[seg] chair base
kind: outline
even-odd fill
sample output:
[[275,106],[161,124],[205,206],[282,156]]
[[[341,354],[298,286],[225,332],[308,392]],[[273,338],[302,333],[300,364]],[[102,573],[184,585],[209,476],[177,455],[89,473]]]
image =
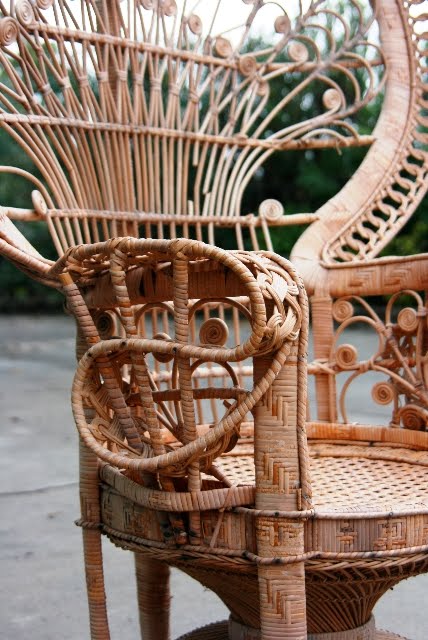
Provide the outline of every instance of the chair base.
[[[194,630],[179,637],[177,640],[255,640],[260,637],[258,629],[246,629],[241,625],[230,624],[228,620],[212,623],[208,625]],[[373,626],[369,624],[349,632],[342,632],[330,634],[308,634],[308,640],[348,640],[351,636],[357,640],[365,640],[366,636],[364,627]],[[373,640],[406,640],[406,638],[390,632],[374,629]]]

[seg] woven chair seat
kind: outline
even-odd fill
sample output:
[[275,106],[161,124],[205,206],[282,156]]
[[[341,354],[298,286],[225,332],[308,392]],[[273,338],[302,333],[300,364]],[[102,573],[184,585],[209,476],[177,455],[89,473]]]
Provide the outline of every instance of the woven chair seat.
[[[310,442],[309,447],[313,495],[316,506],[317,517],[332,513],[387,513],[406,512],[417,513],[428,510],[428,453],[408,450],[410,449],[383,446],[369,449],[364,445]],[[254,456],[244,454],[240,456],[238,448],[232,455],[224,454],[217,462],[218,468],[236,485],[254,485]]]
[[[353,425],[352,442],[312,439],[309,444],[314,510],[299,513],[304,523],[305,577],[307,598],[308,638],[339,640],[389,640],[398,636],[367,627],[367,616],[387,585],[392,587],[405,577],[416,575],[428,569],[427,543],[428,539],[428,458],[426,434],[399,433],[393,429],[390,441],[374,441],[380,430],[373,426],[371,447],[356,438],[367,438],[367,428]],[[245,635],[230,631],[226,622],[209,626],[182,637],[188,640],[258,638],[260,623],[259,612],[258,567],[279,565],[286,569],[296,557],[259,557],[256,540],[260,537],[260,526],[270,536],[273,550],[289,533],[286,521],[288,513],[254,509],[255,481],[251,436],[247,425],[246,434],[233,450],[217,459],[217,469],[233,485],[229,488],[205,473],[200,494],[176,493],[166,501],[165,492],[155,491],[143,487],[107,464],[101,468],[101,530],[117,546],[139,552],[145,557],[175,566],[216,592],[229,608],[235,620],[246,619]],[[178,526],[187,527],[187,509],[195,508],[197,503],[201,519],[201,545],[177,544],[172,538],[166,539],[159,514],[160,509]],[[281,486],[280,474],[275,468],[265,470]],[[325,636],[325,628],[330,624],[344,631]],[[400,447],[392,441],[400,436],[405,440]],[[314,425],[309,425],[309,432],[314,432]]]
[[[307,518],[305,533],[305,549],[308,557],[317,555],[317,535],[325,535],[323,554],[357,554],[370,553],[369,563],[374,556],[381,558],[405,550],[424,551],[428,541],[428,452],[384,445],[368,447],[364,444],[352,443],[311,441],[310,446],[310,466],[315,509],[303,515]],[[184,513],[193,508],[195,500],[201,509],[202,527],[205,534],[201,549],[209,554],[211,545],[218,556],[229,551],[252,558],[256,550],[252,545],[248,545],[248,538],[228,535],[228,525],[214,535],[220,511],[223,524],[229,522],[231,531],[248,515],[255,492],[254,456],[247,454],[249,444],[244,442],[235,446],[231,454],[224,453],[217,461],[217,469],[232,483],[230,488],[211,477],[205,475],[201,491],[197,498],[188,493],[173,493],[169,500],[162,492],[142,487],[107,465],[102,470],[103,490],[103,522],[107,533],[122,535],[123,540],[135,538],[149,546],[154,542],[160,549],[166,545],[162,528],[153,523],[152,508]],[[253,518],[254,529],[250,539],[256,539],[256,518]]]

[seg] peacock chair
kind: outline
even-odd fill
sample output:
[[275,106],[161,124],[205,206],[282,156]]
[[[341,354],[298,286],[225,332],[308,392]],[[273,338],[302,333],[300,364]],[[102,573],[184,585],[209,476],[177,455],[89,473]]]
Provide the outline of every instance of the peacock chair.
[[[371,610],[382,594],[401,580],[428,570],[428,460],[426,368],[426,256],[376,258],[413,214],[426,189],[426,19],[418,1],[380,0],[375,3],[316,1],[305,2],[132,0],[0,0],[0,125],[34,162],[34,175],[15,167],[0,167],[1,174],[15,173],[33,183],[32,207],[0,209],[0,252],[29,276],[61,291],[77,323],[77,368],[72,393],[73,412],[80,437],[81,516],[92,640],[109,639],[101,543],[102,534],[134,553],[142,636],[147,640],[169,639],[169,566],[178,567],[218,594],[232,613],[229,621],[192,632],[187,639],[377,640],[398,637],[376,629]],[[255,203],[250,213],[243,211],[245,193],[273,152],[312,152],[329,146],[344,154],[352,146],[367,146],[366,158],[344,188],[315,213],[286,215],[276,200]],[[356,378],[374,373],[380,378],[373,387],[373,400],[392,409],[384,424],[350,424],[346,406]],[[44,258],[21,233],[31,221],[45,221],[59,256],[56,262]],[[363,360],[343,336],[357,322],[368,326],[380,338],[377,352]],[[274,240],[290,226],[308,225],[294,247],[291,263],[274,253]],[[363,133],[358,115],[374,101],[382,104],[375,130]],[[306,389],[308,372],[316,385],[315,421],[310,419]],[[308,291],[313,319],[314,361],[308,364]],[[389,295],[383,321],[370,296]],[[318,95],[316,114],[305,119],[306,105]]]

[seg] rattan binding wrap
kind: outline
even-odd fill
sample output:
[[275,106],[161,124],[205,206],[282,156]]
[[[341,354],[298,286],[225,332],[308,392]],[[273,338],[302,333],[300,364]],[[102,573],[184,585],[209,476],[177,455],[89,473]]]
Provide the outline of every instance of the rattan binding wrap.
[[[176,640],[259,640],[261,634],[256,630],[244,629],[238,625],[232,620],[229,621],[219,622],[211,624],[188,633],[181,636]],[[368,637],[365,633],[365,629],[367,629],[367,625],[347,634],[341,634],[339,638],[336,634],[324,634],[316,636],[316,640],[364,640]],[[404,637],[384,631],[376,631],[375,640],[406,640]],[[315,636],[308,635],[308,640],[315,640]]]

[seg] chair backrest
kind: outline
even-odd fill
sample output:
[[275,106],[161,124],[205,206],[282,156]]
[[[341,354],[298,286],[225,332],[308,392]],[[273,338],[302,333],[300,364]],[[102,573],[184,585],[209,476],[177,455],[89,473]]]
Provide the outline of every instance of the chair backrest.
[[[59,255],[73,245],[122,236],[161,238],[187,237],[222,245],[221,230],[228,227],[236,249],[272,247],[271,226],[313,222],[295,246],[293,257],[309,292],[326,290],[333,277],[324,266],[359,262],[376,255],[409,218],[426,190],[426,35],[423,29],[427,16],[420,11],[419,1],[381,0],[374,4],[352,1],[345,7],[337,0],[288,3],[255,1],[83,0],[79,3],[66,0],[0,0],[0,125],[33,160],[41,178],[19,172],[34,181],[33,203],[36,214],[47,222]],[[371,145],[365,160],[345,188],[315,214],[284,215],[278,203],[265,201],[257,214],[241,210],[245,190],[266,159],[276,151],[342,146]],[[383,108],[373,135],[362,135],[354,118],[384,89]],[[145,319],[151,317],[155,331],[169,334],[168,310],[140,309],[140,332],[145,333]],[[233,307],[234,342],[240,344],[239,310]],[[314,96],[321,97],[316,115],[305,116]],[[205,371],[209,385],[223,372]],[[159,377],[169,365],[153,364]],[[239,376],[249,373],[243,365]],[[216,311],[224,318],[224,307]]]
[[[428,82],[427,69],[428,37],[428,13],[424,12],[424,1],[383,0],[377,3],[377,19],[381,36],[382,55],[387,71],[383,104],[379,119],[373,133],[375,140],[361,165],[343,189],[318,210],[319,220],[303,233],[293,249],[292,258],[303,277],[309,293],[330,291],[336,296],[363,290],[351,286],[352,275],[348,268],[353,264],[358,268],[377,256],[407,223],[424,196],[428,185],[428,139],[426,114]],[[388,276],[371,288],[373,294],[386,293]]]
[[[315,361],[311,369],[316,378],[318,420],[331,422],[354,420],[356,416],[347,414],[347,401],[353,380],[367,371],[369,385],[378,380],[371,391],[375,403],[394,406],[389,416],[390,424],[414,428],[427,428],[427,380],[425,368],[418,366],[425,358],[426,340],[421,338],[425,331],[426,304],[418,292],[426,290],[428,271],[426,255],[377,258],[379,254],[407,223],[425,194],[428,184],[427,83],[428,15],[424,10],[425,3],[384,0],[377,3],[377,19],[381,36],[382,53],[387,72],[382,110],[373,134],[375,140],[361,165],[342,190],[318,210],[319,219],[303,233],[293,248],[291,259],[302,276],[311,301],[314,353]],[[380,345],[368,360],[361,360],[351,332],[344,332],[347,328],[372,326]],[[370,296],[391,295],[384,319],[372,308]],[[388,361],[391,341],[399,340],[405,336],[394,352],[395,364],[382,369],[382,364]],[[412,384],[403,392],[401,379],[412,379]],[[397,297],[397,292],[405,289],[411,298]],[[414,322],[403,322],[406,317],[412,318]],[[408,308],[399,308],[413,300]],[[391,393],[386,399],[385,388]]]
[[[85,0],[77,4],[68,0],[0,1],[0,63],[3,71],[0,89],[0,125],[26,150],[42,176],[41,196],[34,196],[34,208],[47,219],[59,254],[75,244],[126,235],[158,237],[190,236],[216,243],[216,229],[228,224],[236,229],[236,245],[258,248],[257,226],[263,229],[265,243],[270,246],[268,225],[314,219],[287,220],[280,208],[265,206],[260,216],[242,216],[242,200],[245,189],[263,163],[274,151],[369,144],[374,138],[358,134],[351,118],[374,98],[385,82],[383,52],[376,42],[373,10],[351,1],[344,13],[341,3],[333,1],[297,3],[286,11],[279,3],[249,2],[176,2],[172,0]],[[317,114],[305,118],[305,106],[315,93],[322,96]],[[282,77],[288,80],[275,91],[276,103],[272,102],[273,89]],[[394,1],[381,2],[381,20],[384,13]],[[296,119],[280,117],[285,113],[298,113]]]

